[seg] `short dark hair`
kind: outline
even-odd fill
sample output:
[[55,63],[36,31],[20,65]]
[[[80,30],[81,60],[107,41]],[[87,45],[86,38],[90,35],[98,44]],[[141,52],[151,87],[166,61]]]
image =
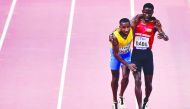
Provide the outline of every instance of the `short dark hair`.
[[119,24],[129,22],[130,24],[130,20],[127,18],[122,18],[119,22]]
[[144,4],[143,9],[148,8],[152,8],[150,9],[154,10],[154,8],[153,4],[149,3],[145,3],[147,4]]

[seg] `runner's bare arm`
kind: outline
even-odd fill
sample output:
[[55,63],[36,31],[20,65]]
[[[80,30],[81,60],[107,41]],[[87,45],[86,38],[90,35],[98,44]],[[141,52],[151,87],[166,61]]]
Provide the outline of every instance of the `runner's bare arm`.
[[158,32],[158,37],[157,35],[158,39],[162,39],[166,41],[170,40],[169,39],[169,38],[165,33],[162,28],[162,26],[159,20],[156,20],[156,29]]

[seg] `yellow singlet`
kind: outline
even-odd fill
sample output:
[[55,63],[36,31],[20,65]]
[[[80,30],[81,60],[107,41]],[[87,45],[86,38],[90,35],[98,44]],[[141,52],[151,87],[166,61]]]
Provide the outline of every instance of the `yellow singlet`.
[[123,38],[119,33],[120,30],[118,29],[116,29],[113,33],[116,38],[117,38],[119,45],[119,54],[125,54],[129,52],[130,52],[130,46],[133,39],[133,31],[131,27],[130,30],[130,31],[126,39]]

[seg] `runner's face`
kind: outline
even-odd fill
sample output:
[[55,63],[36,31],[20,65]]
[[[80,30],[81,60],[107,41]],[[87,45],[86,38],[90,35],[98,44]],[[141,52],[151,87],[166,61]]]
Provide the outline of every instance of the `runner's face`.
[[151,8],[144,8],[142,11],[144,19],[146,20],[144,21],[149,21],[152,16],[153,12],[153,9]]
[[130,23],[128,22],[124,23],[121,23],[119,27],[122,33],[123,32],[124,34],[128,34],[130,29]]

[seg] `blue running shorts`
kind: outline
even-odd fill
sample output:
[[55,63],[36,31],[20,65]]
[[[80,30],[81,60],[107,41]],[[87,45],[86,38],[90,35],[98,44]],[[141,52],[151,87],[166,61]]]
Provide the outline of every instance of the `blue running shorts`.
[[[114,50],[110,49],[110,66],[111,70],[119,70],[121,65],[124,65],[117,59],[116,59],[113,53],[113,51]],[[130,64],[131,62],[131,51],[127,52],[129,53],[124,54],[120,54],[121,58],[125,60],[126,62]]]

